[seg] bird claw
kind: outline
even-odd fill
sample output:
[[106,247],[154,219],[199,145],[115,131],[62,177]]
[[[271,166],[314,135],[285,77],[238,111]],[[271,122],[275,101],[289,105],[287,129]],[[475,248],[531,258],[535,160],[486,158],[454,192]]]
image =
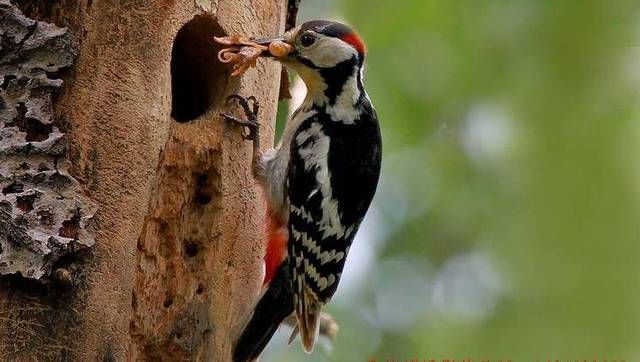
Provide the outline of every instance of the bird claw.
[[246,98],[237,94],[231,94],[226,98],[226,103],[229,104],[234,100],[241,106],[247,119],[243,120],[229,114],[221,113],[221,116],[227,120],[242,127],[248,131],[242,133],[243,139],[253,141],[257,140],[260,126],[258,120],[259,104],[257,100],[253,95]]
[[257,120],[257,116],[259,111],[259,104],[255,96],[244,97],[238,94],[233,93],[229,95],[226,100],[226,103],[229,104],[235,99],[243,109],[248,119]]

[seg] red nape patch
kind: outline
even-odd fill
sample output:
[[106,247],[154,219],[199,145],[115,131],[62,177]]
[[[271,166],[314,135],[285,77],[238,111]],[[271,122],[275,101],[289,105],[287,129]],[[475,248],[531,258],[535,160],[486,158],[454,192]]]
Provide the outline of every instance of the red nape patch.
[[366,52],[366,48],[364,43],[360,37],[356,34],[355,33],[351,33],[341,37],[341,41],[342,40],[351,45],[361,54],[365,54]]

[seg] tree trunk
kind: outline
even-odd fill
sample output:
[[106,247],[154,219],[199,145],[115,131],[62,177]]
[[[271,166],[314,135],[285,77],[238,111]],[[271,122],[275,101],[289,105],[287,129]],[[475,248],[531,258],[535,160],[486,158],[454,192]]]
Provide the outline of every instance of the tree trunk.
[[228,360],[238,324],[261,288],[263,202],[250,171],[251,144],[243,141],[239,129],[222,121],[218,112],[238,110],[223,103],[228,94],[254,95],[261,101],[262,145],[272,144],[281,66],[261,59],[257,67],[238,79],[229,79],[229,68],[218,62],[212,37],[238,33],[265,36],[283,32],[286,13],[285,0],[204,0],[182,1],[160,0],[102,0],[14,1],[24,15],[6,0],[0,0],[0,188],[0,360]]

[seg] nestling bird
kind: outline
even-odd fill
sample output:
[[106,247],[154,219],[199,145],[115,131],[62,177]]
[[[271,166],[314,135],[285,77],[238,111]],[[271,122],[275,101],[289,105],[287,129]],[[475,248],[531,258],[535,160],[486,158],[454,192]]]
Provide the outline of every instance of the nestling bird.
[[288,121],[278,146],[262,153],[258,143],[257,101],[252,97],[230,96],[243,107],[248,119],[241,120],[229,115],[222,116],[249,129],[246,138],[254,141],[253,173],[266,194],[269,216],[269,233],[265,261],[266,267],[265,288],[238,340],[234,350],[234,361],[249,361],[258,357],[284,319],[293,312],[298,320],[291,339],[299,332],[305,352],[311,352],[318,332],[318,321],[322,307],[329,302],[337,288],[350,246],[373,198],[379,178],[381,162],[381,138],[377,116],[363,85],[364,42],[348,26],[332,21],[309,21],[287,32],[279,38],[252,40],[266,46],[275,41],[291,44],[291,51],[275,59],[297,72],[307,86],[306,98]]

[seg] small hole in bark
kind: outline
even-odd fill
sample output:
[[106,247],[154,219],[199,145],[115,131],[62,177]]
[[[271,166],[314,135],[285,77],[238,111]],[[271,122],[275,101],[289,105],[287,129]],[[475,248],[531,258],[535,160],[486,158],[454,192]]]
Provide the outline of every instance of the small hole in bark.
[[11,212],[12,206],[10,202],[6,200],[1,200],[0,203],[0,211],[3,211],[9,213]]
[[32,195],[17,196],[16,201],[16,205],[23,213],[27,213],[33,210],[33,206],[34,202],[38,196],[38,194],[30,194]]
[[78,239],[80,217],[79,214],[75,214],[72,218],[67,220],[63,221],[62,226],[59,231],[59,236],[74,239]]
[[62,286],[69,287],[73,285],[73,274],[69,269],[65,268],[58,268],[54,270],[52,274],[53,280],[57,282],[58,284]]
[[211,201],[212,197],[212,186],[211,181],[207,174],[195,174],[195,180],[196,186],[194,198],[195,203],[199,205],[206,205]]
[[23,192],[25,186],[21,184],[16,182],[12,182],[11,184],[7,186],[2,189],[2,193],[5,195],[15,193],[19,193]]
[[32,178],[32,182],[38,184],[44,182],[47,176],[47,175],[43,173],[39,173]]
[[[71,67],[65,67],[63,68],[58,68],[57,70],[51,71],[45,71],[47,78],[55,80],[58,79],[62,79],[66,78],[70,75],[71,71]],[[47,66],[52,67],[56,65],[54,64],[52,64]]]
[[214,36],[224,36],[225,32],[215,20],[206,15],[200,15],[195,17],[179,30],[173,43],[171,63],[172,109],[171,115],[177,122],[186,122],[191,121],[206,113],[212,104],[219,102],[224,92],[228,78],[228,67],[218,61],[217,52],[222,48],[212,40]]
[[37,142],[46,140],[53,129],[52,125],[43,124],[37,119],[26,117],[27,109],[24,102],[20,102],[16,107],[17,115],[12,124],[17,127],[21,131],[26,133],[26,142]]
[[173,304],[173,300],[170,296],[166,297],[163,303],[164,308],[168,308]]
[[[49,183],[54,187],[57,188],[62,188],[67,186],[71,184],[71,182],[68,176],[63,175],[58,172],[51,174],[48,179]],[[47,175],[45,174],[41,174],[45,176]],[[43,178],[43,180],[41,182],[45,180]]]
[[208,339],[208,336],[210,336],[212,332],[213,331],[209,328],[208,328],[204,330],[202,334],[204,339]]
[[7,89],[9,84],[12,79],[16,79],[16,76],[14,75],[5,75],[3,78],[3,82],[1,86],[0,87],[4,90],[6,90]]
[[186,242],[184,247],[185,251],[185,254],[189,257],[194,257],[198,254],[199,250],[199,249],[198,245],[195,242],[189,241],[187,242]]
[[38,219],[40,224],[45,225],[52,225],[53,223],[53,216],[50,211],[46,210],[41,210],[37,212]]
[[199,284],[196,290],[197,295],[198,294],[202,294],[202,293],[204,290],[204,286],[201,284]]

